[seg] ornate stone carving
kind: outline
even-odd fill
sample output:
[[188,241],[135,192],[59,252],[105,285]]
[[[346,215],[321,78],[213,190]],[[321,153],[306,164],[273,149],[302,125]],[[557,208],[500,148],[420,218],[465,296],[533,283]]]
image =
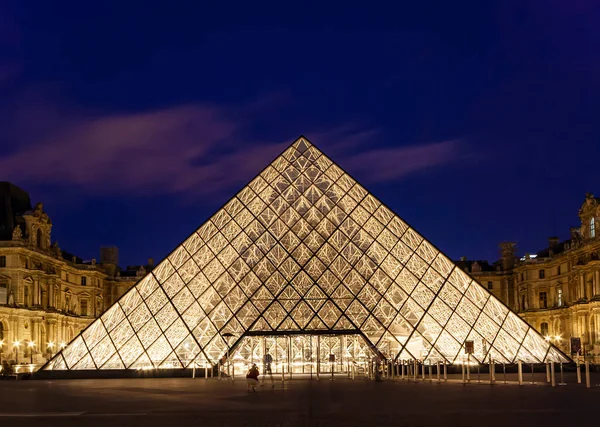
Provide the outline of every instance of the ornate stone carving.
[[19,225],[16,225],[13,231],[12,236],[12,240],[15,241],[21,240],[23,238],[23,234],[21,229]]

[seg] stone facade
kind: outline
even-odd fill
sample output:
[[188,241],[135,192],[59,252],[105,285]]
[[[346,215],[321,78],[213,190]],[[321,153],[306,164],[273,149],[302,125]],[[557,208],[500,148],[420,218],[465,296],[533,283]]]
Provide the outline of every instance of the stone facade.
[[549,237],[548,247],[534,254],[526,254],[518,259],[515,255],[514,243],[501,243],[501,259],[490,266],[486,261],[474,261],[460,260],[459,265],[471,273],[474,277],[551,341],[566,353],[576,356],[577,345],[571,346],[571,339],[579,340],[581,344],[579,355],[600,363],[600,242],[598,226],[600,219],[600,199],[588,193],[579,211],[580,226],[570,230],[570,238],[562,241],[557,237]]
[[114,248],[102,248],[100,263],[95,260],[85,261],[60,249],[57,242],[51,240],[52,221],[39,202],[32,209],[28,193],[9,183],[0,183],[0,284],[0,353],[2,360],[38,364],[44,363],[62,344],[67,343],[130,288],[151,266],[133,267],[123,270],[118,267],[118,250]]

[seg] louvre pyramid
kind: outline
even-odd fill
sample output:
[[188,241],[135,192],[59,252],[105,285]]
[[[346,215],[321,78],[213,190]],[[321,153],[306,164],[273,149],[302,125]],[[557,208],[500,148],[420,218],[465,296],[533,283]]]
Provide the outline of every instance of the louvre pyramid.
[[193,363],[215,363],[226,354],[227,346],[222,334],[229,332],[239,338],[248,332],[267,335],[274,331],[300,333],[355,330],[386,357],[460,363],[463,357],[465,340],[473,340],[475,348],[474,358],[482,363],[488,354],[500,363],[565,361],[569,359],[378,200],[302,136],[296,141],[157,266],[45,365],[44,370],[134,369],[186,367]]

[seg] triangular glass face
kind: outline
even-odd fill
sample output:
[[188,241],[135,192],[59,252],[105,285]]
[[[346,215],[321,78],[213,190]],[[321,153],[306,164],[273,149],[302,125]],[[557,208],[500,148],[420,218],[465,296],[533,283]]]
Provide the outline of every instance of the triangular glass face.
[[[253,335],[272,335],[274,331],[293,334],[356,333],[366,339],[369,346],[388,358],[422,358],[432,362],[460,363],[464,357],[465,341],[473,341],[474,360],[521,361],[527,362],[568,361],[567,357],[547,342],[532,328],[504,305],[304,138],[299,138],[223,207],[45,366],[44,370],[179,368],[217,362],[249,332]],[[234,334],[233,342],[228,342],[228,334]]]

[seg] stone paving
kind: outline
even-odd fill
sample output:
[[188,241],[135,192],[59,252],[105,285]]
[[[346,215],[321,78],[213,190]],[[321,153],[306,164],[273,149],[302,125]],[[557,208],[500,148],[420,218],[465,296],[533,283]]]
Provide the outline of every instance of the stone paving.
[[147,379],[0,381],[0,421],[1,425],[30,426],[158,426],[356,426],[362,425],[385,426],[424,426],[441,425],[464,426],[542,426],[597,425],[600,421],[600,386],[586,389],[584,385],[571,382],[566,386],[553,388],[542,383],[538,385],[484,384],[473,383],[465,385],[456,381],[441,383],[434,381],[371,381],[361,378],[352,381],[344,378],[312,380],[275,381],[275,387],[259,387],[257,393],[248,393],[243,378],[233,381],[197,378]]

